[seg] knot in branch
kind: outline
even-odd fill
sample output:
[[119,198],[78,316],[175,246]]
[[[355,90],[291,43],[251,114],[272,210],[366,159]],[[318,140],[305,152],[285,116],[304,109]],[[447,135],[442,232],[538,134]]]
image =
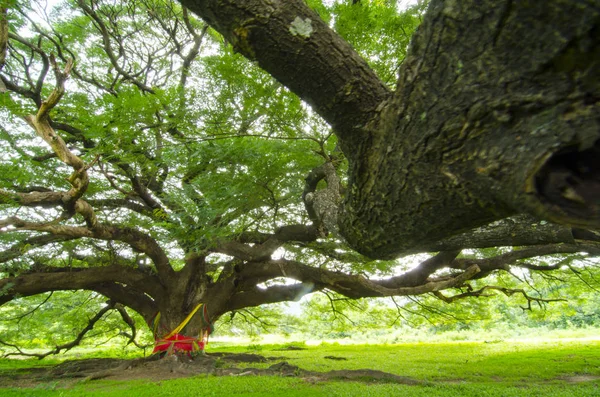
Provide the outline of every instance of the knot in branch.
[[[341,190],[340,181],[333,164],[328,162],[312,170],[307,177],[303,194],[303,200],[310,219],[319,229],[322,235],[327,235],[328,231],[338,235],[338,227],[337,225],[339,205],[341,201]],[[317,185],[321,180],[325,180],[327,186],[323,189],[317,190]]]

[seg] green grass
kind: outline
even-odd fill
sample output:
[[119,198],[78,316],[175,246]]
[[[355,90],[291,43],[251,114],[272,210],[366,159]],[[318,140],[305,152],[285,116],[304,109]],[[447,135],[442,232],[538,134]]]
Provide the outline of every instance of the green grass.
[[[468,342],[380,345],[345,345],[325,344],[318,346],[306,346],[306,350],[279,350],[286,345],[253,345],[246,347],[211,347],[211,351],[257,353],[266,356],[284,356],[289,363],[308,370],[325,371],[336,369],[376,369],[431,382],[429,386],[407,386],[388,383],[333,381],[313,383],[294,378],[262,376],[222,377],[204,376],[164,381],[137,380],[128,382],[103,380],[76,384],[65,390],[59,382],[50,380],[34,388],[24,389],[0,389],[1,396],[182,396],[325,396],[329,397],[346,396],[500,396],[504,397],[517,396],[600,396],[600,383],[599,379],[573,383],[573,376],[600,377],[600,341],[554,341],[539,343],[500,342],[496,343]],[[29,360],[0,360],[1,377],[12,368],[28,368],[41,362]],[[328,360],[325,356],[345,357],[346,361]],[[272,364],[249,364],[249,366],[266,367]]]
[[68,390],[49,390],[43,387],[24,390],[2,390],[2,397],[31,396],[41,397],[50,396],[150,396],[154,397],[171,396],[238,396],[251,397],[288,396],[292,397],[311,396],[345,397],[390,396],[430,397],[435,396],[496,396],[509,397],[584,396],[598,396],[598,385],[563,385],[521,386],[462,384],[439,385],[422,387],[406,386],[390,384],[367,384],[352,382],[330,382],[313,385],[304,383],[298,379],[265,377],[237,378],[193,377],[195,378],[172,380],[167,382],[149,383],[141,381],[121,382],[110,382],[106,381],[77,386]]

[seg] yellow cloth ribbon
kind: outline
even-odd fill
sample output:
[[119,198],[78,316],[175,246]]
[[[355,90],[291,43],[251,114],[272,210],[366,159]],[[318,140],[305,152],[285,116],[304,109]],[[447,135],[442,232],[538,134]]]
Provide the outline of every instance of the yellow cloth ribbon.
[[203,305],[204,304],[200,303],[194,309],[173,331],[164,337],[164,339],[167,339],[180,332],[188,323],[195,314]]

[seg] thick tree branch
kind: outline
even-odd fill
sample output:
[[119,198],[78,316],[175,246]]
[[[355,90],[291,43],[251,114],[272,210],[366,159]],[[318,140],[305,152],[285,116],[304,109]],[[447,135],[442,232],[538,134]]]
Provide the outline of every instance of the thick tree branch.
[[107,225],[98,224],[92,229],[82,227],[55,225],[51,224],[28,222],[15,217],[0,219],[0,229],[8,226],[12,226],[19,230],[29,230],[49,233],[55,235],[71,238],[90,238],[110,241],[111,240],[121,241],[129,245],[135,249],[145,253],[154,263],[160,276],[169,279],[174,273],[168,258],[163,250],[153,238],[132,228],[111,226]]
[[228,311],[233,311],[248,307],[253,307],[265,304],[289,301],[297,301],[305,295],[323,289],[323,287],[318,287],[312,283],[301,283],[290,285],[279,285],[273,286],[263,289],[257,287],[252,290],[240,292],[232,296],[228,303],[227,308]]
[[389,91],[352,47],[329,28],[325,22],[301,0],[291,0],[277,3],[259,2],[181,0],[182,4],[201,17],[224,36],[228,42],[232,43],[235,49],[250,59],[256,60],[261,67],[311,105],[328,122],[332,125],[343,141],[360,141],[370,139],[366,132],[367,124],[376,117],[383,103],[390,95]]
[[[421,25],[412,40],[409,52],[401,68],[397,91],[392,102],[381,116],[382,133],[369,145],[359,147],[352,153],[349,187],[340,226],[342,233],[352,247],[371,257],[388,258],[517,213],[529,213],[539,218],[583,228],[600,228],[600,213],[596,202],[600,169],[596,161],[599,135],[598,100],[600,93],[597,58],[600,11],[592,2],[573,3],[560,0],[532,3],[490,0],[471,0],[459,3],[432,0]],[[573,66],[574,59],[587,60]]]
[[[106,282],[94,286],[94,291],[98,292],[113,301],[128,307],[132,309],[141,315],[147,323],[150,323],[152,319],[156,314],[158,310],[157,300],[164,299],[164,295],[166,292],[157,288],[153,295],[153,299],[148,296],[145,292],[129,285],[123,285],[118,282]],[[156,294],[160,292],[160,296]]]
[[[157,278],[134,269],[116,265],[90,268],[61,268],[49,267],[30,273],[21,274],[15,277],[9,277],[0,280],[0,291],[4,291],[0,298],[0,305],[8,302],[18,296],[30,296],[46,292],[61,290],[95,290],[109,297],[113,297],[110,292],[114,293],[116,300],[128,306],[137,299],[140,299],[139,306],[133,305],[137,309],[150,305],[148,298],[143,299],[141,295],[145,293],[151,296],[164,296],[164,288]],[[131,287],[131,290],[118,288],[118,284],[110,285],[114,283],[120,283]],[[140,291],[137,295],[134,291]]]
[[327,288],[351,298],[416,295],[458,286],[475,276],[480,271],[476,264],[471,266],[461,273],[440,279],[425,280],[420,284],[414,286],[414,278],[393,278],[389,280],[370,280],[361,275],[354,275],[311,267],[299,262],[282,259],[247,264],[241,268],[239,275],[242,282],[239,287],[241,291],[254,288],[256,284],[273,278],[282,277],[290,278],[305,283],[313,283],[317,289]]
[[600,235],[569,227],[538,220],[528,215],[519,215],[493,222],[481,227],[434,242],[428,242],[424,245],[417,245],[406,253],[415,252],[448,250],[472,248],[484,248],[504,246],[529,246],[561,243],[574,244],[576,240],[600,241]]

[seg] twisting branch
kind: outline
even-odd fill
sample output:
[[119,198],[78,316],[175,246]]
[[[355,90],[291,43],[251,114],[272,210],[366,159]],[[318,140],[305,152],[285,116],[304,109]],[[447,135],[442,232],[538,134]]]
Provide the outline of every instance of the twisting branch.
[[82,330],[79,333],[76,338],[72,341],[64,344],[58,345],[53,349],[44,353],[29,353],[25,352],[17,346],[0,340],[0,344],[17,349],[17,353],[14,352],[5,354],[3,357],[16,356],[20,356],[37,357],[38,359],[42,359],[50,355],[58,354],[62,351],[67,351],[79,345],[87,333],[92,330],[96,323],[109,311],[115,308],[115,303],[109,301],[107,305],[98,312],[93,318],[89,319],[87,326]]
[[[123,52],[123,48],[119,46],[119,54],[115,54],[112,47],[110,30],[95,10],[89,6],[82,0],[78,0],[77,2],[80,7],[95,23],[102,36],[104,51],[108,57],[112,65],[119,74],[127,81],[129,81],[136,86],[142,91],[147,93],[154,94],[155,92],[153,89],[137,78],[143,71],[143,70],[137,73],[131,73],[125,70],[118,61]],[[120,40],[117,38],[116,42],[119,44]]]
[[[5,63],[8,46],[8,26],[7,7],[3,6],[4,7],[0,7],[0,73],[3,68]],[[0,79],[0,93],[5,92],[6,88]]]
[[485,286],[479,289],[451,296],[446,296],[438,291],[434,292],[433,295],[447,303],[451,303],[458,300],[470,297],[489,297],[494,295],[485,292],[489,290],[494,291],[498,291],[509,297],[515,294],[521,294],[527,301],[527,307],[521,307],[522,309],[531,311],[531,304],[534,302],[541,306],[544,303],[566,301],[568,300],[558,298],[554,299],[538,298],[530,296],[524,289],[514,289],[496,286]]
[[129,326],[131,330],[131,335],[123,332],[120,334],[126,336],[128,339],[127,345],[133,343],[137,347],[145,350],[150,345],[141,345],[135,340],[137,332],[136,324],[134,320],[127,312],[125,308],[120,304],[115,304],[115,308],[121,316],[124,322]]
[[293,225],[289,225],[278,228],[273,234],[257,233],[242,233],[238,237],[225,241],[221,241],[211,250],[228,255],[247,261],[255,261],[267,259],[280,247],[287,242],[311,242],[316,240],[319,236],[318,232],[316,227],[298,224]]
[[56,85],[47,100],[43,101],[35,116],[31,115],[26,116],[25,119],[32,127],[40,137],[44,139],[52,148],[57,155],[63,162],[72,167],[77,171],[85,167],[82,160],[73,154],[67,147],[63,139],[55,133],[49,123],[50,117],[49,113],[58,103],[64,94],[65,90],[64,84],[68,78],[73,65],[73,59],[69,59],[63,71],[60,70],[56,61],[52,54],[50,60],[55,73],[56,81]]
[[67,179],[72,187],[68,192],[66,197],[62,197],[63,204],[66,208],[66,216],[70,217],[73,213],[77,212],[83,215],[87,223],[88,227],[95,227],[97,220],[92,207],[83,201],[79,201],[87,189],[89,182],[89,177],[87,173],[88,168],[94,163],[87,165],[68,148],[64,140],[55,132],[50,123],[50,111],[57,105],[64,94],[65,90],[65,83],[68,78],[73,66],[73,60],[69,59],[63,71],[61,71],[53,55],[50,55],[50,62],[54,71],[56,79],[56,85],[47,100],[43,101],[40,106],[36,115],[29,115],[25,117],[26,121],[36,132],[53,150],[59,159],[74,169],[73,174]]

